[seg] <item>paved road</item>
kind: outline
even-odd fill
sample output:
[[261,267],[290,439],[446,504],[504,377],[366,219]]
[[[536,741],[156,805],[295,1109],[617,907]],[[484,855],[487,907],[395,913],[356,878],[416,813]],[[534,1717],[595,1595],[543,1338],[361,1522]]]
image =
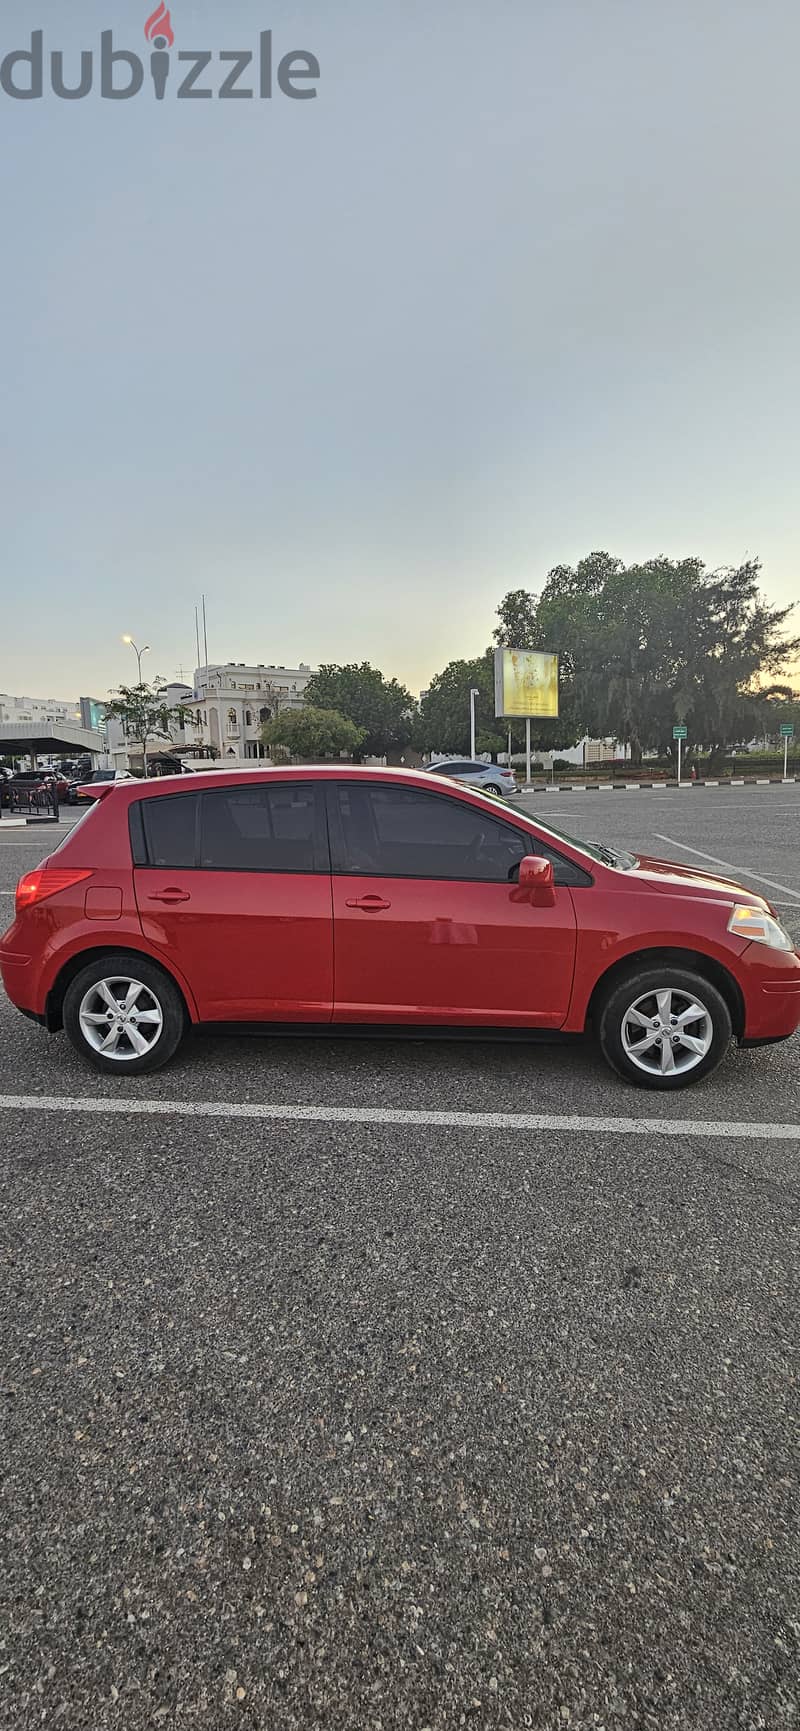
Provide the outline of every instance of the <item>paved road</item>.
[[[207,1726],[446,1731],[455,1726],[735,1729],[797,1725],[800,1603],[797,1418],[798,1043],[731,1057],[715,1081],[677,1098],[628,1091],[585,1049],[196,1039],[165,1075],[119,1086],[85,1072],[62,1039],[50,1041],[0,1002],[1,1094],[91,1102],[95,1111],[2,1111],[4,1281],[0,1343],[4,1563],[0,1578],[0,1726],[92,1727]],[[575,832],[678,854],[678,842],[781,882],[782,915],[800,936],[800,787],[699,793],[547,796],[530,803]],[[46,850],[41,837],[0,835],[0,891]],[[572,1129],[494,1129],[490,1113],[584,1118]],[[475,1114],[464,1123],[380,1122],[383,1110]],[[357,1109],[368,1122],[293,1119],[296,1108]],[[797,1124],[796,1140],[751,1133],[757,1124]],[[239,1117],[204,1117],[196,1105],[229,1101]]]

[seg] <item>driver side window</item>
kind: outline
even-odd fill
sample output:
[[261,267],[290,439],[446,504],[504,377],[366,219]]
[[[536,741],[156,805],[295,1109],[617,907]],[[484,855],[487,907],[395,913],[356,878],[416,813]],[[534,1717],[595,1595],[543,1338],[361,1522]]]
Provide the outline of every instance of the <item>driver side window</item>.
[[423,790],[345,782],[335,787],[334,870],[343,873],[388,877],[404,877],[509,883],[514,877],[520,861],[531,849],[524,833],[467,804]]

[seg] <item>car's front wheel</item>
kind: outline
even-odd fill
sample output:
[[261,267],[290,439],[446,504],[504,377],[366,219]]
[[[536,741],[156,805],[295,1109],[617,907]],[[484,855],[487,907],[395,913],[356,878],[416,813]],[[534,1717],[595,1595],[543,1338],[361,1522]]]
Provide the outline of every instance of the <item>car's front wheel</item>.
[[697,1083],[716,1069],[728,1049],[732,1035],[731,1015],[723,996],[708,980],[688,969],[658,966],[630,972],[611,989],[601,1008],[598,1028],[601,1049],[610,1066],[625,1079],[640,1087],[673,1091]]
[[159,1069],[169,1061],[181,1041],[186,1025],[185,1007],[175,984],[160,968],[143,957],[123,953],[104,956],[88,964],[69,984],[63,1002],[63,1024],[73,1045],[90,1064],[106,1074],[124,1075],[141,1074]]

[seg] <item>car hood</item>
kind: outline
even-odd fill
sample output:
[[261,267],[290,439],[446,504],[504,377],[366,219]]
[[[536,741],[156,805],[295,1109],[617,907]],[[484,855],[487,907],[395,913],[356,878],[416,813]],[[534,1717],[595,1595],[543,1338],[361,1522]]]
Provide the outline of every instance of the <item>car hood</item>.
[[743,901],[767,909],[770,905],[764,896],[742,885],[735,879],[658,858],[643,855],[637,857],[637,865],[629,874],[631,878],[650,883],[654,889],[662,892],[725,901]]

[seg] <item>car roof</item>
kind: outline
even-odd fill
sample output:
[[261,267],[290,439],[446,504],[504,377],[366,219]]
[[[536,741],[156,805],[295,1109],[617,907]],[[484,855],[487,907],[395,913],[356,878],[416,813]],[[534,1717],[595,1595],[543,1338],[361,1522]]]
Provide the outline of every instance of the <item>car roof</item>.
[[417,786],[431,791],[427,771],[397,767],[387,768],[328,763],[316,765],[292,765],[260,768],[252,770],[235,768],[194,771],[162,778],[138,779],[116,783],[114,798],[168,797],[183,792],[197,792],[205,788],[224,787],[236,783],[244,786],[310,780],[340,781],[344,780]]

